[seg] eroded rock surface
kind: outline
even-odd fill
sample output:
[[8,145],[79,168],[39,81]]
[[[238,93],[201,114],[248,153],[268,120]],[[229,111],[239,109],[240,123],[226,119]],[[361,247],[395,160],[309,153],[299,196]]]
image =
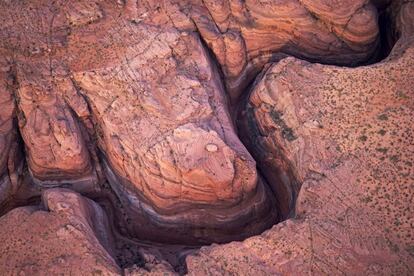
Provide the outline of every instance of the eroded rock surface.
[[81,275],[120,275],[120,270],[110,253],[112,245],[108,222],[105,214],[99,205],[91,200],[83,197],[72,191],[64,189],[49,189],[42,194],[43,206],[30,206],[17,208],[0,218],[0,271],[5,275],[42,275],[46,274]]
[[63,184],[70,184],[80,191],[84,190],[83,186],[92,185],[97,181],[92,169],[91,161],[85,141],[82,135],[81,127],[75,112],[81,112],[87,110],[85,103],[76,99],[77,93],[70,79],[55,75],[51,76],[48,64],[35,62],[34,64],[17,66],[17,74],[18,88],[17,92],[18,106],[21,111],[19,121],[20,131],[26,147],[28,166],[35,182],[42,186],[48,187]]
[[261,1],[213,0],[203,1],[194,0],[190,1],[168,1],[164,2],[144,1],[137,2],[127,1],[128,6],[131,16],[135,22],[147,22],[151,24],[171,25],[178,28],[197,29],[205,42],[212,51],[219,64],[225,77],[225,82],[231,101],[235,103],[243,90],[262,67],[265,63],[278,60],[287,55],[293,55],[304,58],[331,63],[344,64],[357,64],[365,61],[373,56],[378,45],[378,36],[377,11],[371,3],[365,0],[339,1]]
[[289,57],[270,67],[260,79],[252,91],[242,121],[248,120],[250,125],[256,125],[245,131],[256,131],[250,148],[268,178],[274,176],[272,169],[289,167],[291,172],[286,178],[303,183],[296,206],[296,217],[281,223],[259,236],[221,246],[203,247],[198,254],[187,258],[187,265],[191,275],[212,274],[244,274],[248,275],[291,274],[364,274],[409,274],[414,269],[413,232],[414,218],[412,214],[413,186],[413,116],[414,104],[413,100],[414,32],[412,21],[414,10],[414,3],[404,3],[396,24],[404,24],[399,41],[388,59],[376,65],[352,69],[310,63]]
[[203,1],[206,7],[192,8],[192,17],[198,29],[207,43],[211,48],[222,67],[230,97],[234,102],[252,78],[262,67],[266,62],[275,61],[287,55],[292,55],[313,60],[339,64],[356,64],[370,58],[374,53],[378,43],[378,27],[376,19],[377,11],[369,1],[307,1],[243,1],[231,0],[213,1]]
[[[74,192],[94,198],[105,207],[117,237],[132,255],[123,274],[133,275],[184,272],[185,268],[173,267],[157,255],[135,254],[138,240],[189,245],[240,240],[260,233],[283,218],[295,217],[262,234],[242,242],[205,248],[187,259],[189,274],[252,274],[321,272],[332,273],[378,272],[403,273],[412,270],[412,217],[410,211],[412,172],[412,92],[412,2],[396,1],[387,9],[390,1],[349,0],[345,1],[300,0],[270,1],[172,1],[45,1],[3,1],[0,6],[0,214],[15,205],[28,205],[42,194],[45,207],[20,207],[1,218],[0,233],[4,232],[4,258],[0,258],[0,270],[38,274],[42,271],[78,274],[91,273],[117,274],[121,272],[119,255],[116,264],[106,215],[96,203]],[[380,64],[352,69],[308,63],[315,62],[353,66],[372,62],[382,55],[380,41],[392,42],[399,36],[400,40],[388,59]],[[376,6],[392,20],[390,39],[380,40]],[[249,96],[246,88],[264,67]],[[63,237],[50,233],[59,231],[75,223]],[[237,110],[242,110],[237,132],[234,123]],[[29,233],[31,242],[14,244]],[[76,266],[96,263],[85,271]],[[63,238],[71,246],[59,248]],[[295,203],[301,184],[304,188]]]
[[[107,178],[124,206],[130,221],[129,232],[143,234],[135,217],[148,217],[154,230],[167,227],[171,238],[186,239],[189,232],[197,238],[210,237],[221,228],[226,229],[218,240],[227,240],[241,232],[243,237],[259,232],[276,221],[277,216],[272,199],[256,170],[254,161],[236,136],[227,107],[226,97],[218,70],[196,31],[211,48],[228,78],[245,78],[243,71],[260,52],[272,53],[280,51],[285,44],[287,53],[301,52],[305,56],[328,61],[335,55],[342,63],[367,59],[374,51],[378,35],[374,9],[370,4],[356,1],[349,12],[341,9],[332,14],[326,11],[331,9],[324,3],[281,3],[285,10],[274,4],[225,2],[221,11],[214,2],[152,3],[129,1],[117,4],[112,1],[66,3],[62,2],[38,1],[30,3],[3,3],[3,47],[11,69],[7,72],[15,78],[15,99],[19,113],[19,128],[25,144],[29,171],[34,182],[43,188],[65,186],[83,192],[99,191],[99,182]],[[325,13],[323,17],[334,31],[318,23],[308,12]],[[364,26],[354,34],[353,25]],[[288,13],[294,10],[296,15],[286,19]],[[256,71],[260,69],[261,64],[255,64]],[[239,231],[243,224],[246,231]],[[264,15],[260,10],[269,10]]]
[[[125,210],[115,216],[129,222],[126,227],[131,235],[152,239],[148,233],[166,230],[170,240],[189,240],[188,233],[197,241],[222,241],[258,233],[275,222],[279,218],[271,195],[257,171],[255,162],[236,135],[228,107],[226,86],[234,101],[233,86],[239,90],[246,85],[247,75],[255,74],[273,53],[294,54],[326,62],[347,63],[367,61],[373,54],[379,39],[375,8],[365,1],[349,1],[350,6],[333,9],[328,3],[317,1],[286,1],[282,3],[189,1],[172,2],[112,1],[40,1],[15,3],[2,1],[2,45],[9,69],[6,73],[13,77],[12,97],[7,103],[10,110],[17,109],[19,129],[24,142],[28,171],[34,183],[43,189],[58,186],[68,187],[80,192],[93,193],[100,190],[107,179]],[[218,59],[226,80],[223,84],[219,70],[208,50]],[[143,223],[153,230],[140,231]],[[4,118],[12,123],[13,113]]]
[[[196,240],[209,240],[217,234],[217,241],[230,239],[239,233],[243,237],[259,232],[277,221],[277,213],[272,200],[256,170],[255,163],[236,135],[227,109],[225,92],[217,70],[194,29],[164,25],[154,26],[131,19],[139,8],[108,1],[93,4],[39,1],[30,3],[3,3],[2,15],[6,26],[3,32],[5,55],[9,57],[9,72],[15,79],[15,99],[9,100],[12,110],[17,102],[19,129],[25,145],[28,169],[34,183],[43,188],[62,186],[89,193],[100,190],[100,184],[108,180],[126,211],[129,232],[142,238],[154,238],[146,235],[154,231],[168,231],[168,240],[187,240],[189,233]],[[11,25],[14,10],[19,12],[20,23]],[[144,222],[150,226],[145,232],[139,230]],[[36,21],[32,19],[36,12],[44,15]],[[22,30],[23,39],[13,36]],[[220,237],[220,228],[227,228]],[[239,230],[246,227],[246,232]]]
[[[266,213],[273,212],[261,181],[257,174],[254,161],[236,136],[226,107],[223,86],[198,37],[192,33],[150,27],[130,26],[133,36],[146,38],[122,47],[123,56],[104,68],[75,71],[73,78],[80,90],[87,98],[99,131],[97,141],[105,160],[105,166],[111,185],[121,198],[134,206],[139,207],[150,216],[154,216],[158,223],[166,227],[189,225],[196,227],[208,227],[211,223],[223,228],[233,222],[244,223],[246,216],[254,217],[253,213],[266,219]],[[119,34],[127,40],[131,33],[120,30]],[[243,216],[243,221],[237,222],[239,216]]]

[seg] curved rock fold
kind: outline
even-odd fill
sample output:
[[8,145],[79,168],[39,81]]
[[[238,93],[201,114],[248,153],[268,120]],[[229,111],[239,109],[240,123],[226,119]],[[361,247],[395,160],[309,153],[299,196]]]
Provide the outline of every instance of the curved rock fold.
[[[403,274],[413,269],[412,216],[410,211],[412,170],[412,137],[413,3],[409,1],[323,0],[241,1],[237,0],[99,1],[4,1],[0,4],[0,213],[0,247],[0,271],[9,274],[70,274],[139,275],[147,273],[230,274],[303,274],[309,272],[325,274],[348,274],[369,273]],[[398,40],[389,56],[381,62],[370,65],[384,55],[394,38]],[[386,28],[378,22],[380,15],[391,23]],[[199,249],[195,246],[238,241]]]

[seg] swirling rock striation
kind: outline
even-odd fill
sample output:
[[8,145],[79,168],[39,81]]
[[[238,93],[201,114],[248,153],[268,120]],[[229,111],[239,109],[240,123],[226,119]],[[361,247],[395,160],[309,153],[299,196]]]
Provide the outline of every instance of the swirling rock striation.
[[42,194],[43,206],[28,206],[17,208],[0,218],[0,256],[0,271],[5,275],[42,275],[46,274],[81,275],[120,275],[121,271],[111,255],[113,245],[106,216],[100,206],[91,200],[83,197],[77,193],[66,189],[49,189]]
[[[318,136],[308,136],[326,126],[317,119],[310,122],[299,119],[320,106],[329,106],[335,103],[307,97],[296,91],[319,90],[312,82],[332,80],[320,65],[285,59],[265,72],[248,98],[248,107],[240,124],[241,134],[253,154],[254,159],[239,139],[231,116],[244,90],[258,72],[268,63],[290,55],[314,61],[344,65],[355,65],[371,61],[375,58],[379,39],[376,8],[368,1],[324,1],[320,0],[282,1],[111,1],[54,1],[39,0],[35,1],[0,1],[0,207],[16,197],[35,197],[43,190],[44,202],[49,202],[48,195],[76,193],[49,189],[64,187],[98,199],[111,201],[109,213],[119,231],[128,237],[169,243],[201,244],[242,239],[261,232],[279,220],[291,216],[300,185],[336,162],[338,152],[328,152],[323,147],[337,148]],[[411,12],[405,8],[396,26],[401,26],[401,44],[408,45]],[[119,270],[110,258],[111,250],[106,244],[105,249],[95,248],[112,274]],[[92,244],[99,240],[96,246],[103,243],[96,229],[84,228],[82,235]],[[13,211],[3,219],[15,221],[15,213],[23,212],[25,219],[35,210],[26,208]],[[335,69],[357,77],[368,69]],[[76,217],[84,222],[92,214],[80,212]],[[91,205],[95,213],[101,213],[95,203],[79,198]],[[102,216],[88,226],[106,220]],[[369,67],[373,75],[382,70]],[[255,158],[265,178],[257,171]],[[73,209],[84,208],[83,203],[74,205]],[[292,74],[290,66],[301,72]],[[357,154],[350,147],[347,154]],[[49,215],[38,219],[47,222]],[[336,119],[335,109],[329,111]],[[22,184],[26,195],[21,196]],[[328,135],[339,134],[333,130]]]
[[211,0],[202,2],[206,5],[198,9],[193,7],[192,18],[201,34],[214,53],[223,70],[231,98],[235,103],[243,90],[265,63],[278,60],[287,55],[291,55],[316,61],[344,65],[356,64],[366,61],[372,57],[378,45],[377,11],[369,1],[316,1],[312,0],[290,1],[247,1],[227,0],[217,1]]
[[[17,117],[20,133],[23,138],[30,180],[43,189],[59,186],[90,194],[98,193],[108,180],[126,212],[125,218],[118,208],[116,217],[128,222],[128,232],[133,236],[145,239],[160,239],[164,241],[201,242],[231,240],[235,234],[241,238],[259,232],[277,221],[277,214],[271,197],[256,170],[254,161],[237,137],[226,107],[226,96],[216,68],[203,46],[197,33],[168,26],[153,26],[131,20],[130,7],[119,5],[111,1],[89,4],[85,1],[75,3],[40,1],[28,3],[3,3],[2,15],[4,26],[2,45],[7,62],[4,66],[15,82],[11,92],[3,89],[7,100],[1,103],[7,105],[4,112],[5,156],[2,160],[2,172],[12,147],[7,144],[11,141],[13,117]],[[31,20],[40,13],[38,20]],[[10,24],[17,18],[16,24]]]
[[276,274],[299,275],[308,273],[333,275],[340,274],[372,274],[389,275],[394,274],[409,275],[414,268],[413,239],[414,218],[412,209],[414,164],[413,122],[414,108],[413,94],[414,42],[414,2],[401,2],[394,5],[395,22],[401,36],[388,59],[378,64],[356,68],[348,68],[315,64],[293,58],[284,59],[267,70],[253,88],[241,122],[247,121],[253,126],[245,131],[254,131],[248,147],[268,178],[274,177],[274,170],[289,168],[290,174],[284,175],[286,185],[297,182],[302,183],[295,210],[295,217],[280,223],[264,233],[241,242],[204,247],[196,254],[186,258],[189,275],[230,274],[263,275]]

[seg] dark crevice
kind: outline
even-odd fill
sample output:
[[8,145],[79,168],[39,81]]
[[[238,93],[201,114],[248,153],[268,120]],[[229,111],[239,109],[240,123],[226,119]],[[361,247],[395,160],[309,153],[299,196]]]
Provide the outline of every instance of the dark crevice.
[[[180,276],[187,272],[185,257],[197,251],[201,246],[170,245],[133,239],[128,233],[127,225],[130,218],[124,209],[124,204],[108,182],[108,178],[103,171],[98,174],[101,191],[86,195],[97,202],[106,212],[110,221],[111,230],[116,240],[116,248],[115,257],[118,264],[121,268],[127,268],[136,265],[145,269],[145,262],[141,249],[151,252],[161,260],[167,261]],[[231,104],[230,97],[226,92],[227,107],[239,138],[256,161],[261,158],[255,149],[257,141],[253,135],[261,135],[253,121],[245,121],[246,116],[252,116],[249,112],[248,102],[251,92],[264,75],[269,67],[270,63],[264,65],[262,70],[252,78],[242,90],[241,96],[236,103]],[[257,161],[257,171],[265,180],[263,185],[268,185],[276,201],[278,212],[283,215],[275,224],[294,216],[295,205],[300,186],[292,171],[285,172],[290,179],[292,187],[291,192],[284,187],[277,175],[283,169],[275,168],[275,174],[265,173],[272,167]],[[372,64],[384,60],[390,53],[399,35],[393,28],[392,16],[388,5],[379,7],[380,44],[373,59],[362,64],[351,64],[350,67]],[[83,135],[88,135],[89,152],[91,156],[96,155],[96,159],[90,160],[94,163],[94,169],[99,165],[101,169],[105,155],[97,143],[99,132],[99,126],[95,119],[89,99],[80,91],[79,87],[75,86],[80,96],[84,97],[89,109],[90,117],[94,128],[92,134],[87,128],[79,117],[71,110],[73,116],[81,126]],[[0,216],[14,208],[30,204],[40,204],[40,191],[32,192],[32,196],[23,199],[13,198],[10,204],[0,207]],[[226,79],[221,66],[212,50],[203,38],[199,31],[197,31],[201,42],[220,78],[222,86],[226,90]],[[24,123],[24,116],[20,110],[16,91],[13,90],[16,103],[16,115],[15,120],[17,136],[23,156],[27,157],[18,122]],[[274,119],[285,129],[286,139],[296,139],[295,135],[288,128],[281,119],[281,115],[274,111]],[[24,159],[21,181],[32,184],[26,160]],[[15,71],[13,77],[14,89],[18,86]],[[311,62],[322,62],[316,59],[305,59]],[[279,155],[276,149],[271,155]],[[123,213],[123,218],[116,218]],[[27,191],[20,193],[26,195]],[[28,189],[25,185],[24,189]]]
[[[282,198],[281,195],[287,192],[279,190],[283,188],[283,184],[266,173],[266,167],[258,161],[262,158],[254,148],[261,146],[256,139],[261,135],[256,123],[254,123],[253,114],[248,103],[251,93],[256,85],[263,77],[271,66],[271,63],[267,63],[254,79],[250,82],[239,100],[239,104],[237,105],[235,115],[236,113],[235,120],[239,138],[249,152],[257,162],[257,172],[265,179],[266,185],[268,185],[276,201],[277,207],[279,214],[279,219],[275,224],[279,223],[286,219],[294,216],[296,198],[300,188],[298,181],[294,180],[298,189],[289,196],[293,199],[287,201]],[[273,152],[269,154],[275,154],[279,155],[281,154]],[[272,170],[276,171],[277,167]],[[251,120],[247,119],[251,116]]]
[[[377,48],[371,57],[364,61],[345,65],[338,62],[329,62],[316,58],[305,57],[302,53],[287,51],[284,54],[293,56],[315,63],[345,67],[355,67],[368,65],[380,62],[387,58],[398,38],[393,25],[389,2],[381,1],[381,5],[377,5],[378,9],[378,22],[380,34],[378,40]],[[275,60],[265,64],[262,69],[250,80],[246,86],[241,88],[245,93],[239,93],[241,97],[234,102],[230,102],[231,96],[227,93],[228,107],[233,122],[236,127],[239,138],[256,160],[260,160],[254,148],[258,144],[253,135],[260,135],[259,130],[247,129],[246,122],[240,122],[241,114],[246,111],[250,94],[256,84],[262,77],[272,62],[276,62],[279,60]],[[270,185],[274,194],[278,201],[277,203],[279,211],[283,210],[283,220],[294,216],[296,198],[299,192],[301,185],[295,176],[292,166],[288,165],[290,172],[285,172],[290,180],[291,189],[289,189],[286,184],[278,183],[275,185]],[[226,78],[213,50],[209,47],[199,31],[198,32],[204,47],[208,52],[212,61],[219,72],[223,86],[227,91]],[[267,183],[280,182],[283,177],[279,178],[277,174],[273,173],[265,173],[267,160],[265,163],[258,162],[257,171],[265,178]],[[276,125],[279,121],[284,132],[282,135],[288,139],[292,140],[296,139],[294,134],[284,123],[281,119],[281,115],[273,112]],[[272,152],[272,154],[283,155],[279,152]],[[286,195],[282,197],[278,196],[279,193]],[[287,199],[291,198],[283,203],[283,198]],[[271,164],[267,171],[272,170]],[[272,168],[274,170],[282,172],[276,168]],[[283,54],[283,50],[278,53]],[[285,159],[283,162],[289,163]],[[281,187],[285,184],[285,188]],[[278,185],[280,187],[275,189]]]
[[378,21],[380,32],[380,44],[377,56],[377,58],[376,62],[379,62],[387,58],[391,51],[394,45],[398,39],[396,35],[392,29],[390,29],[393,24],[391,17],[390,19],[390,14],[388,13],[386,9],[379,11],[379,21]]
[[[99,183],[100,187],[99,192],[89,193],[85,195],[96,202],[103,208],[109,219],[112,234],[115,239],[115,252],[112,252],[119,267],[125,269],[135,266],[146,269],[146,261],[142,254],[142,249],[154,255],[157,260],[169,263],[174,270],[182,276],[187,272],[185,260],[185,256],[195,250],[199,249],[200,246],[171,245],[138,239],[131,234],[129,228],[132,218],[128,211],[127,205],[124,196],[120,195],[109,182],[110,178],[105,171],[104,165],[108,162],[105,154],[97,143],[99,138],[100,127],[95,117],[90,99],[83,93],[81,89],[73,79],[72,81],[78,93],[86,102],[89,112],[89,117],[93,126],[93,130],[86,131],[86,127],[81,119],[74,112],[73,115],[85,130],[85,135],[88,135],[88,140],[91,148],[90,152],[91,156],[96,154],[95,167],[98,165],[101,170]],[[144,221],[141,225],[145,225]]]
[[389,56],[400,36],[399,32],[396,28],[395,16],[396,11],[400,7],[393,6],[393,1],[387,0],[380,1],[372,0],[373,4],[377,7],[378,15],[379,39],[379,45],[377,50],[375,54],[375,58],[366,63],[360,65],[369,65],[381,62]]
[[[247,141],[240,135],[240,131],[237,120],[238,120],[240,109],[240,107],[246,106],[241,103],[247,103],[248,93],[242,93],[240,98],[238,104],[232,103],[230,95],[227,91],[226,80],[223,70],[215,54],[201,35],[201,33],[197,30],[199,36],[203,47],[207,53],[216,70],[218,71],[223,88],[225,93],[227,108],[231,117],[232,122],[237,135],[246,148],[253,157],[252,150]],[[269,184],[271,180],[266,178],[261,169],[259,165],[256,168],[260,176],[263,177],[264,181],[263,185],[268,186],[268,191],[272,191],[272,196],[277,202],[277,213],[279,214],[283,213],[280,208],[283,203],[278,201],[277,193]],[[243,89],[246,91],[250,91],[255,85],[258,79],[257,76],[252,79],[248,85],[247,89]],[[270,63],[264,65],[262,70],[258,74],[258,76],[262,76],[266,70],[266,68],[270,66]],[[279,223],[281,218],[275,222],[275,224]]]
[[[12,153],[16,156],[8,156],[10,163],[10,158],[15,159],[12,161],[14,168],[14,172],[6,171],[10,180],[10,185],[17,185],[12,192],[7,201],[0,206],[0,217],[4,215],[13,209],[29,205],[39,205],[41,201],[40,195],[40,191],[32,181],[30,172],[29,171],[27,163],[27,154],[20,127],[25,121],[24,115],[19,106],[20,100],[17,90],[19,86],[17,78],[16,67],[16,63],[10,64],[9,79],[10,80],[7,87],[8,91],[10,91],[14,102],[13,127],[14,145],[15,147],[11,153],[9,150],[8,154]],[[14,173],[17,174],[15,180],[18,183],[12,183],[10,175]]]
[[[258,161],[258,157],[252,147],[255,142],[250,139],[253,133],[258,135],[258,131],[244,131],[239,121],[240,114],[247,105],[248,100],[250,93],[273,62],[280,59],[271,60],[270,62],[265,64],[258,74],[251,79],[246,88],[243,89],[246,93],[240,93],[240,97],[236,103],[231,103],[229,94],[227,93],[226,80],[222,68],[215,55],[203,38],[199,32],[198,32],[203,45],[215,67],[218,71],[224,88],[225,90],[228,104],[227,109],[228,109],[237,134],[240,140],[252,156]],[[286,219],[294,216],[295,203],[300,187],[299,183],[293,176],[293,172],[288,174],[292,176],[290,180],[296,184],[292,185],[297,188],[290,192],[282,191],[275,189],[275,186],[280,185],[279,186],[284,184],[271,185],[272,182],[275,182],[275,179],[269,178],[264,171],[259,162],[257,162],[257,169],[258,173],[264,180],[264,185],[266,185],[270,188],[269,191],[272,192],[272,197],[276,200],[277,212],[281,215],[275,223],[276,224]],[[286,198],[286,196],[280,198],[279,193],[284,195],[288,194],[291,199],[287,201],[282,198]]]

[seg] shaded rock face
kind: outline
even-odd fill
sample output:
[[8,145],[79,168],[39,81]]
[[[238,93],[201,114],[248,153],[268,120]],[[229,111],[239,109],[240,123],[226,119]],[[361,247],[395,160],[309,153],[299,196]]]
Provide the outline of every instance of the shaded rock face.
[[[121,274],[119,244],[127,239],[189,245],[238,240],[259,234],[280,220],[295,217],[262,234],[242,242],[204,248],[187,258],[188,273],[198,275],[208,273],[304,273],[308,271],[339,273],[375,272],[383,267],[394,273],[412,270],[410,200],[412,105],[410,96],[412,84],[412,3],[377,1],[320,1],[53,1],[0,1],[0,19],[0,213],[15,205],[27,205],[29,200],[41,196],[40,207],[19,207],[2,217],[5,262],[0,263],[0,271],[38,274],[45,266],[52,273],[83,273],[78,264],[88,266],[86,273]],[[389,58],[382,63],[354,69],[308,63],[316,62],[353,66],[369,63],[381,56],[377,8],[392,20],[393,37],[401,37]],[[149,252],[138,250],[139,260],[123,274],[184,272]],[[28,232],[33,232],[31,243],[36,247],[28,256],[15,253],[30,251],[27,244],[15,245]],[[390,186],[396,187],[393,193],[379,194]],[[385,211],[388,215],[384,224],[379,223]],[[59,248],[63,239],[72,246]],[[107,215],[96,202],[105,206]]]
[[[14,3],[4,1],[2,5],[3,30],[1,34],[4,65],[3,79],[12,79],[12,84],[3,88],[5,96],[5,150],[14,149],[9,144],[15,131],[12,125],[17,122],[24,142],[28,173],[32,181],[42,188],[61,186],[92,194],[100,190],[103,182],[108,181],[125,211],[115,215],[128,222],[127,229],[131,235],[152,239],[168,234],[166,241],[194,242],[224,241],[256,234],[280,219],[271,193],[256,169],[256,163],[237,136],[230,115],[225,88],[240,90],[247,85],[246,80],[274,55],[293,54],[327,62],[346,63],[367,61],[374,53],[378,38],[375,7],[362,1],[350,1],[351,8],[334,10],[327,3],[315,2],[267,4],[252,2],[171,2],[161,3],[128,1],[124,3],[109,1],[48,2]],[[212,54],[216,58],[225,78],[224,84]],[[145,231],[140,228],[143,223],[149,225]],[[238,97],[230,92],[232,100]]]
[[66,275],[94,274],[113,275],[118,275],[121,271],[110,254],[112,246],[109,231],[109,225],[105,214],[98,204],[72,191],[64,189],[50,189],[44,192],[42,196],[44,207],[29,206],[17,208],[0,218],[0,251],[1,255],[0,262],[0,271],[6,275],[18,274],[23,275],[57,274],[62,273]]
[[198,253],[187,257],[187,267],[191,275],[228,274],[264,275],[275,274],[299,275],[311,272],[317,274],[382,274],[409,274],[414,269],[413,238],[414,218],[412,214],[413,186],[413,101],[414,31],[412,23],[414,7],[413,2],[400,5],[400,12],[396,20],[401,36],[389,58],[378,64],[356,68],[347,68],[314,64],[293,58],[287,58],[272,66],[256,81],[240,120],[241,130],[256,132],[247,144],[266,176],[273,177],[275,169],[290,172],[279,177],[288,192],[297,191],[292,183],[302,183],[296,206],[296,216],[255,237],[225,245],[205,247]]
[[377,11],[369,1],[235,1],[209,1],[204,1],[205,5],[200,14],[193,13],[194,22],[203,37],[214,53],[223,70],[230,98],[235,102],[244,88],[265,63],[278,60],[287,55],[292,55],[313,60],[344,65],[357,64],[370,58],[374,54],[378,41]]
[[7,74],[9,67],[4,61],[1,65],[0,78],[0,93],[1,97],[0,106],[0,113],[0,150],[1,154],[0,161],[0,207],[6,202],[9,197],[17,191],[19,185],[18,180],[18,176],[20,161],[22,156],[19,156],[19,147],[15,122],[14,118],[15,110],[15,105],[12,93],[7,89],[12,85],[12,81]]

